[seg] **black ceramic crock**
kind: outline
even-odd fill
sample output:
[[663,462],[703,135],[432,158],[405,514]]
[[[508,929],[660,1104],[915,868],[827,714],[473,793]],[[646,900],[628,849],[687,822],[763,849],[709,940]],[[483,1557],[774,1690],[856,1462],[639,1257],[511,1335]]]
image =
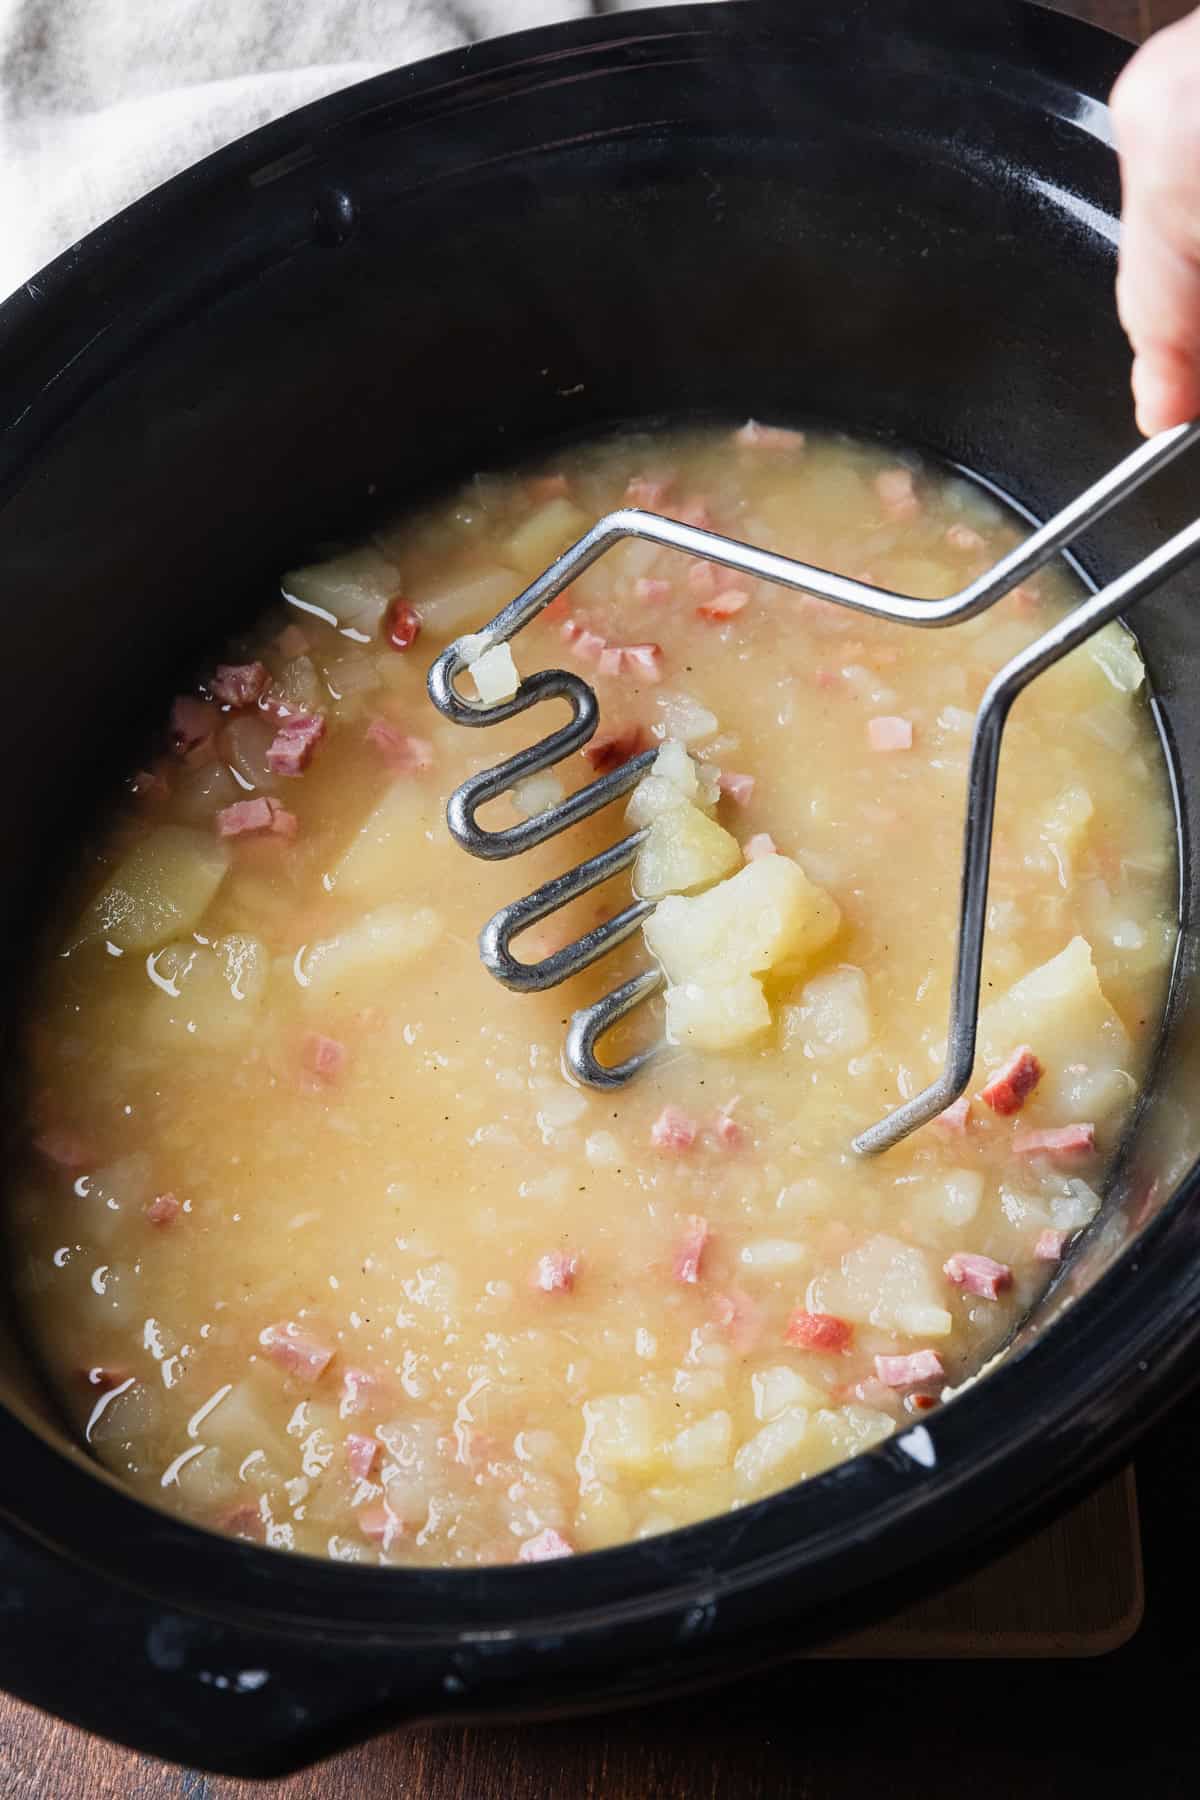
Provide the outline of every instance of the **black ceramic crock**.
[[[633,418],[823,420],[937,451],[1046,515],[1132,446],[1127,359],[1112,301],[1118,189],[1104,100],[1126,51],[1116,40],[1011,0],[841,0],[834,6],[680,6],[539,31],[403,69],[310,107],[206,160],[67,252],[0,309],[0,568],[7,637],[0,686],[8,858],[0,897],[10,1044],[27,946],[65,847],[181,670],[261,602],[276,571],[416,491]],[[1184,582],[1144,603],[1137,616],[1179,794],[1184,940],[1156,1083],[1104,1212],[1064,1278],[1003,1367],[910,1435],[733,1516],[568,1563],[474,1572],[377,1571],[285,1555],[222,1539],[139,1504],[68,1441],[13,1330],[0,1373],[0,1684],[63,1716],[169,1758],[242,1773],[284,1769],[392,1722],[602,1705],[717,1676],[813,1642],[841,1623],[937,1581],[1097,1473],[1189,1380],[1200,1335],[1200,1129],[1188,1104],[1196,1076],[1195,829],[1200,803],[1200,615]],[[1102,580],[1184,520],[1196,476],[1181,468],[1094,530],[1081,559]]]

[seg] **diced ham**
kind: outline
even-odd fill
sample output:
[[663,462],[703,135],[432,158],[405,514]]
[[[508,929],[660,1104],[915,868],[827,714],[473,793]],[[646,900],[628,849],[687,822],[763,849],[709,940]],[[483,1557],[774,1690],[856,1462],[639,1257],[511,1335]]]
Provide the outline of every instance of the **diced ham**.
[[691,593],[699,600],[708,600],[716,595],[721,573],[719,566],[708,560],[697,560],[692,563],[687,575],[687,585]]
[[959,1252],[951,1255],[943,1266],[943,1272],[949,1281],[964,1288],[970,1294],[991,1300],[998,1299],[1000,1292],[1012,1286],[1013,1276],[1011,1267],[980,1253]]
[[1025,584],[1021,584],[1011,591],[1010,598],[1017,613],[1023,616],[1028,616],[1037,610],[1040,604],[1040,596],[1035,589]]
[[663,578],[641,577],[635,583],[635,594],[637,599],[660,604],[671,599],[673,590],[671,582]]
[[367,728],[366,739],[378,752],[389,767],[400,773],[423,773],[433,766],[433,746],[430,740],[403,732],[383,718],[375,718]]
[[731,587],[717,594],[712,598],[701,603],[696,609],[697,616],[707,622],[722,623],[739,613],[749,604],[750,596],[747,590]]
[[607,640],[601,635],[586,628],[580,628],[574,640],[575,648],[582,659],[598,663],[607,647]]
[[674,479],[669,476],[653,477],[635,474],[629,481],[625,491],[625,502],[631,506],[656,511],[665,504],[674,485]]
[[631,673],[636,677],[652,684],[661,682],[663,653],[661,646],[655,643],[641,643],[622,647],[622,673]]
[[577,642],[584,629],[576,618],[570,616],[564,619],[560,627],[560,635],[563,641],[572,645]]
[[870,750],[878,752],[893,752],[911,749],[913,741],[913,728],[910,720],[894,716],[875,716],[868,721],[868,738]]
[[598,665],[600,675],[615,677],[621,674],[623,669],[623,651],[619,646],[607,645],[600,654]]
[[297,817],[272,796],[258,796],[235,802],[219,811],[214,818],[218,837],[228,837],[265,833],[289,839],[296,837],[298,826]]
[[149,1223],[157,1226],[170,1223],[182,1211],[182,1203],[173,1192],[166,1192],[155,1197],[146,1207],[145,1215]]
[[289,622],[277,636],[275,640],[276,647],[285,659],[290,660],[307,653],[310,647],[309,638],[300,626]]
[[257,1505],[248,1501],[237,1503],[218,1514],[213,1521],[215,1528],[229,1535],[260,1543],[265,1542],[266,1526]]
[[403,1522],[385,1502],[359,1508],[355,1516],[361,1533],[371,1541],[378,1542],[385,1551],[403,1531]]
[[358,1480],[368,1480],[381,1447],[378,1441],[373,1437],[357,1433],[349,1433],[345,1441],[346,1459],[350,1473]]
[[582,749],[581,755],[598,774],[606,772],[623,765],[639,753],[645,746],[645,734],[642,725],[635,722],[600,734]]
[[935,1127],[947,1133],[963,1134],[968,1130],[971,1112],[971,1099],[964,1095],[941,1112],[932,1122]]
[[675,510],[672,516],[680,522],[701,530],[713,530],[714,520],[706,501],[701,497],[693,497],[681,507]]
[[912,1393],[905,1397],[905,1407],[912,1412],[921,1412],[932,1409],[939,1404],[938,1397],[925,1393]]
[[573,1546],[558,1531],[548,1527],[535,1536],[523,1542],[518,1550],[518,1561],[528,1563],[551,1560],[573,1555]]
[[825,691],[833,690],[841,685],[841,677],[837,672],[822,668],[817,668],[813,674],[814,685]]
[[148,808],[158,805],[168,797],[170,790],[169,783],[161,768],[156,766],[154,770],[140,770],[131,778],[130,785],[133,794],[140,804]]
[[1030,1046],[1022,1045],[1015,1050],[1004,1065],[991,1077],[981,1091],[980,1097],[996,1114],[1009,1115],[1019,1111],[1028,1097],[1037,1086],[1044,1072],[1042,1065]]
[[287,1372],[305,1380],[315,1382],[326,1369],[336,1353],[334,1347],[321,1341],[302,1325],[294,1321],[284,1321],[268,1327],[259,1336],[259,1342],[269,1358],[277,1363]]
[[651,1126],[650,1139],[655,1148],[679,1152],[689,1150],[693,1145],[697,1135],[696,1121],[674,1105],[666,1105]]
[[215,758],[215,735],[220,717],[214,706],[191,695],[181,695],[174,700],[170,718],[169,733],[171,749],[176,756],[190,766],[200,766]]
[[719,1144],[726,1149],[740,1148],[746,1140],[745,1129],[732,1117],[730,1108],[735,1103],[731,1102],[730,1106],[717,1114],[713,1127],[714,1134]]
[[1013,1152],[1018,1155],[1071,1156],[1093,1151],[1095,1147],[1095,1126],[1091,1123],[1077,1123],[1065,1127],[1037,1130],[1015,1131],[1012,1141]]
[[743,857],[747,863],[764,856],[777,854],[777,847],[770,833],[763,832],[752,835],[743,846]]
[[133,1372],[129,1367],[120,1365],[99,1365],[90,1367],[80,1372],[89,1387],[104,1393],[109,1393],[133,1380]]
[[985,546],[985,541],[982,535],[972,527],[960,522],[950,526],[945,533],[946,540],[953,548],[963,551],[981,551]]
[[727,794],[739,805],[744,806],[748,804],[755,788],[756,778],[752,775],[730,771],[721,771],[719,778],[719,788],[721,793]]
[[798,450],[804,448],[806,440],[804,432],[784,428],[764,425],[750,418],[746,423],[733,433],[734,442],[738,447],[759,450]]
[[557,498],[565,497],[569,491],[569,483],[565,473],[559,472],[532,478],[527,485],[530,498],[536,502],[544,502]]
[[915,492],[913,474],[908,468],[899,467],[883,471],[876,477],[875,486],[886,512],[893,520],[902,521],[914,517],[921,509],[920,501]]
[[714,1314],[717,1321],[728,1334],[733,1347],[741,1355],[749,1354],[760,1344],[766,1329],[766,1314],[760,1305],[740,1290],[732,1290],[726,1294],[715,1296]]
[[1048,1227],[1041,1231],[1035,1243],[1034,1252],[1035,1259],[1050,1262],[1056,1262],[1061,1260],[1066,1242],[1070,1234],[1066,1230]]
[[389,1401],[392,1384],[380,1372],[356,1367],[344,1368],[339,1403],[339,1414],[343,1418],[383,1407]]
[[209,687],[212,698],[220,704],[236,708],[254,706],[271,681],[270,672],[260,660],[244,664],[217,666]]
[[307,1035],[304,1041],[302,1055],[305,1068],[323,1080],[333,1080],[341,1074],[347,1062],[347,1051],[343,1042],[315,1031]]
[[795,1348],[832,1353],[847,1350],[853,1340],[854,1328],[852,1324],[834,1315],[810,1312],[799,1306],[793,1310],[788,1319],[784,1334],[784,1342]]
[[876,1355],[874,1361],[877,1376],[888,1387],[901,1388],[944,1377],[944,1369],[938,1353],[931,1349],[923,1349],[909,1354],[885,1355]]
[[532,1279],[532,1285],[538,1290],[548,1293],[565,1293],[573,1291],[580,1264],[580,1258],[576,1253],[556,1250],[544,1254],[538,1259]]
[[323,714],[300,714],[291,715],[284,721],[266,752],[266,765],[275,774],[288,777],[298,777],[308,767],[316,748],[326,735],[327,723]]
[[391,603],[384,617],[384,637],[389,646],[399,652],[408,650],[420,634],[421,620],[419,615],[408,601],[398,596]]
[[675,1253],[672,1266],[674,1279],[680,1282],[694,1284],[698,1282],[705,1250],[711,1236],[707,1220],[701,1215],[690,1215],[682,1239]]
[[41,1132],[34,1140],[34,1146],[47,1160],[66,1170],[75,1170],[84,1167],[92,1158],[92,1149],[80,1135],[69,1128],[52,1126]]

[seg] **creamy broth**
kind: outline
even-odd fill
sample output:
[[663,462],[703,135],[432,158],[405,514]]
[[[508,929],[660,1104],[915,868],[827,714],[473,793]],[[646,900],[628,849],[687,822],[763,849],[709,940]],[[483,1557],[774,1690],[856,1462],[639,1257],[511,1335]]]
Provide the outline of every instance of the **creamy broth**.
[[[525,997],[505,992],[480,966],[475,937],[495,909],[623,834],[624,803],[512,862],[480,863],[452,843],[443,815],[453,787],[559,722],[558,706],[475,732],[442,721],[424,695],[428,663],[448,641],[479,626],[601,513],[629,499],[905,592],[952,593],[1020,537],[1012,517],[968,482],[870,445],[758,430],[630,437],[575,452],[546,470],[485,478],[335,562],[286,575],[282,600],[173,714],[167,740],[107,820],[43,959],[30,1029],[29,1165],[10,1222],[26,1312],[54,1381],[96,1455],[146,1499],[217,1529],[345,1561],[465,1566],[578,1552],[669,1529],[760,1498],[881,1440],[989,1358],[1088,1222],[1153,1047],[1175,941],[1173,811],[1133,639],[1111,627],[1019,699],[1006,736],[992,868],[980,1057],[968,1104],[873,1162],[853,1155],[851,1137],[939,1070],[949,1001],[966,762],[974,711],[989,677],[1080,593],[1065,569],[1048,570],[977,621],[930,634],[861,617],[636,542],[605,557],[513,644],[519,669],[572,666],[596,685],[603,720],[592,750],[554,772],[567,791],[633,748],[671,740],[723,789],[707,812],[742,850],[791,858],[837,904],[837,934],[762,981],[770,1027],[729,1050],[675,1043],[619,1093],[582,1092],[560,1073],[567,1017],[648,961],[640,935],[565,987]],[[519,940],[532,960],[629,902],[627,875]],[[612,1056],[663,1032],[661,996],[614,1034]],[[527,809],[555,798],[554,777],[518,797]],[[521,815],[509,798],[483,815],[492,826]]]

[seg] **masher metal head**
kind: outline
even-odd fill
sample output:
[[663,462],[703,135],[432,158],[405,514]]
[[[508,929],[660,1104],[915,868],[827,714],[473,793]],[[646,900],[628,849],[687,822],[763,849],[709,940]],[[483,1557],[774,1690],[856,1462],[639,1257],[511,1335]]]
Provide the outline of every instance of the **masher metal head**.
[[[509,641],[599,557],[629,537],[646,540],[866,614],[932,630],[976,618],[1031,575],[1200,437],[1200,420],[1165,431],[1143,444],[958,594],[936,601],[898,594],[656,514],[626,507],[608,514],[470,639],[472,656]],[[1013,701],[1036,677],[1200,554],[1200,521],[1196,521],[1075,608],[1009,661],[990,682],[976,716],[967,774],[959,917],[946,1056],[939,1078],[856,1137],[855,1150],[872,1155],[893,1146],[955,1102],[969,1083],[974,1066],[997,773],[1004,728]],[[429,696],[442,714],[456,723],[479,728],[513,718],[546,700],[563,699],[571,707],[571,721],[533,745],[463,783],[448,800],[447,821],[454,838],[473,855],[491,859],[511,857],[562,832],[631,791],[654,760],[653,749],[589,783],[550,809],[499,831],[482,828],[477,818],[481,806],[581,749],[594,734],[599,716],[595,693],[579,676],[551,669],[524,678],[512,699],[488,705],[459,693],[455,680],[467,668],[466,639],[460,637],[435,660],[428,677]],[[497,912],[480,933],[480,957],[496,979],[517,992],[547,990],[589,966],[636,931],[655,905],[640,899],[555,953],[528,965],[515,958],[510,945],[521,932],[631,865],[646,834],[637,831]],[[609,1090],[629,1082],[661,1046],[654,1046],[611,1066],[599,1061],[596,1045],[611,1028],[663,984],[660,970],[649,968],[571,1017],[563,1056],[568,1070],[585,1086]]]

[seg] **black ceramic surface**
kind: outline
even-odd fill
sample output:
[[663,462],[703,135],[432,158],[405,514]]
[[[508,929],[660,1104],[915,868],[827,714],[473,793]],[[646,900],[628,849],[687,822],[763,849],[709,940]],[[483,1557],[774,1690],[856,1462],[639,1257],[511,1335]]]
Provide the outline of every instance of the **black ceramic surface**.
[[[199,165],[66,254],[0,310],[0,569],[11,637],[0,675],[0,743],[10,771],[7,880],[0,897],[9,1007],[18,1003],[22,952],[62,847],[185,666],[260,599],[275,572],[420,488],[646,414],[821,419],[936,450],[973,468],[1045,515],[1132,446],[1126,352],[1111,303],[1118,182],[1102,105],[1125,47],[1015,1],[845,0],[839,7],[687,6],[544,30],[400,71],[309,108]],[[386,1723],[421,1717],[604,1704],[777,1656],[955,1569],[1095,1473],[1184,1385],[1200,1334],[1192,979],[1195,816],[1200,805],[1200,621],[1184,583],[1144,604],[1137,617],[1181,779],[1185,935],[1172,1034],[1129,1170],[1071,1278],[1085,1292],[1051,1331],[1028,1327],[1029,1349],[910,1437],[725,1519],[569,1563],[474,1573],[379,1571],[286,1556],[218,1538],[138,1504],[68,1444],[14,1344],[5,1356],[0,1424],[0,1684],[76,1721],[174,1759],[236,1771],[280,1770]],[[1102,580],[1184,520],[1192,475],[1178,470],[1094,532],[1082,560]],[[1145,1222],[1136,1246],[1122,1255],[1128,1206]]]

